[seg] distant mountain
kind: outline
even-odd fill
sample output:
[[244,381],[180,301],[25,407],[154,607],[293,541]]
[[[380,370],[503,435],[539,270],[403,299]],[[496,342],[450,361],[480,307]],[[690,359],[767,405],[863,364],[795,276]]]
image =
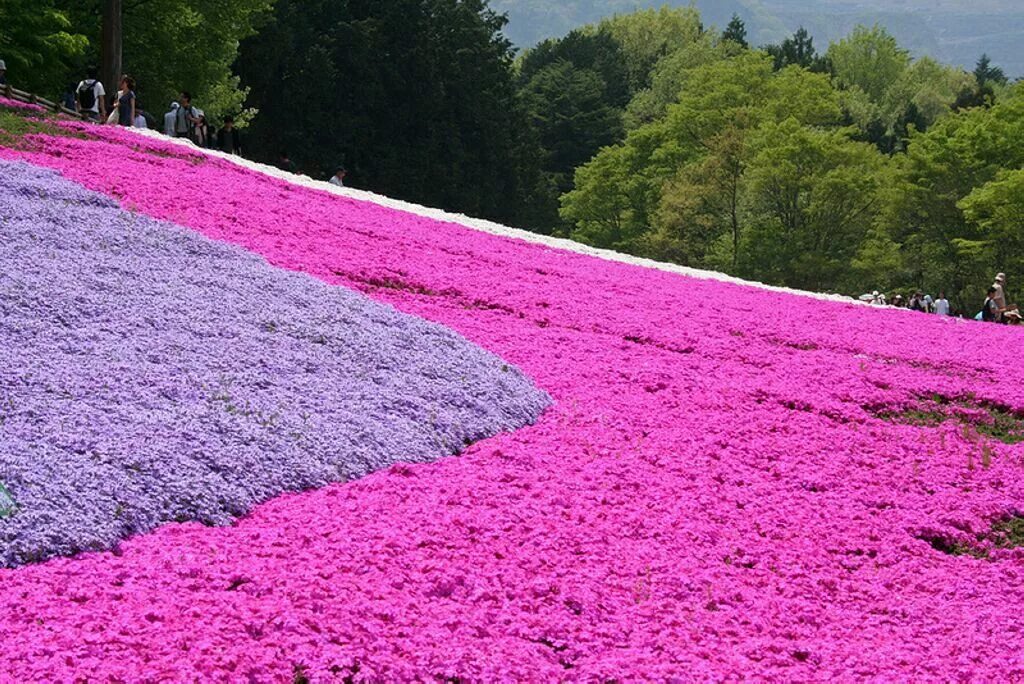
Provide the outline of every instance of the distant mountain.
[[[809,30],[822,50],[831,42],[847,34],[858,24],[882,24],[917,56],[929,55],[945,62],[971,68],[984,51],[1010,76],[1024,76],[1024,0],[695,0],[707,25],[725,26],[734,12],[746,21],[751,42],[756,45],[780,41],[802,25]],[[492,7],[509,15],[508,37],[520,47],[529,47],[545,38],[563,35],[573,28],[616,13],[627,13],[639,7],[655,7],[665,4],[665,0],[491,0]],[[689,0],[668,0],[667,5],[688,6]]]

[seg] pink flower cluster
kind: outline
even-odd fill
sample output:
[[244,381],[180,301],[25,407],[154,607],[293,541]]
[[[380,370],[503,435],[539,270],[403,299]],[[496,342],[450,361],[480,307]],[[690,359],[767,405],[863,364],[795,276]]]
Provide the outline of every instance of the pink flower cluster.
[[0,150],[1,155],[48,166],[132,209],[253,250],[278,267],[303,271],[447,326],[522,368],[556,401],[535,426],[479,443],[457,458],[380,472],[357,482],[274,499],[228,529],[178,523],[126,542],[118,555],[103,552],[0,572],[0,671],[11,680],[226,681],[446,679],[491,680],[986,680],[1024,678],[1024,558],[1019,550],[999,551],[986,560],[943,553],[928,540],[969,541],[1024,507],[1024,447],[993,443],[987,468],[973,455],[980,446],[955,424],[912,426],[879,419],[880,409],[912,407],[921,395],[968,396],[1024,410],[1024,392],[1006,366],[1024,350],[1024,339],[1015,330],[835,303],[674,275],[533,245],[294,185],[222,161],[152,153],[140,138],[125,148],[103,128],[100,139],[47,138],[42,151]]
[[37,104],[26,103],[8,98],[4,96],[0,95],[0,107],[11,109],[19,110],[43,112],[46,111],[43,107]]

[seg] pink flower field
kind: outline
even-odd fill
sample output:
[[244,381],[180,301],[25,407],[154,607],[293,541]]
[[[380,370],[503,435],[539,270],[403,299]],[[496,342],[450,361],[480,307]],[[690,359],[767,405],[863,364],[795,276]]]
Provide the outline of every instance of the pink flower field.
[[1024,678],[1024,552],[1000,531],[1024,513],[1024,445],[1018,432],[1024,392],[1009,366],[1024,349],[1018,330],[878,309],[672,273],[500,236],[287,180],[127,131],[63,123],[86,137],[35,135],[0,155],[56,170],[69,180],[116,199],[123,208],[242,247],[280,269],[299,271],[444,326],[521,369],[553,402],[533,425],[477,442],[461,454],[432,463],[393,466],[355,481],[274,497],[228,527],[170,522],[117,548],[0,570],[0,681],[429,681],[1012,680]]

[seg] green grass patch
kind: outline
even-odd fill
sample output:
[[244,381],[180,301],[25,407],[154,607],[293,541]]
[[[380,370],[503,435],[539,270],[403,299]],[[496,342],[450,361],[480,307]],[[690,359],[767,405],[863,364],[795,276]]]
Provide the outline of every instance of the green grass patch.
[[26,137],[35,134],[69,137],[84,139],[90,137],[83,133],[77,132],[55,124],[52,120],[48,120],[44,113],[24,110],[16,110],[0,108],[0,146],[18,150],[34,149],[34,144]]
[[970,542],[938,536],[923,535],[917,538],[930,544],[936,551],[953,556],[967,556],[983,560],[992,560],[991,553],[993,549],[1003,549],[1024,548],[1024,516],[1015,515],[995,522],[987,533],[979,535],[976,540]]
[[[1009,444],[1024,443],[1024,415],[1008,407],[985,400],[980,400],[972,395],[956,398],[935,394],[928,396],[921,396],[917,405],[909,407],[864,407],[878,418],[897,423],[925,427],[934,427],[950,421],[955,421],[983,436]],[[980,413],[984,415],[970,415]]]

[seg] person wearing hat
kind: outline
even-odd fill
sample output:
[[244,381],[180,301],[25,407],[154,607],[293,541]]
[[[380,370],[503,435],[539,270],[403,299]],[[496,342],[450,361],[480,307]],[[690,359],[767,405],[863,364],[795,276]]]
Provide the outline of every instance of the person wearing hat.
[[1005,323],[1004,314],[1007,309],[1007,304],[1005,292],[1005,285],[1006,277],[1004,273],[998,273],[992,287],[995,291],[993,298],[998,310],[996,321]]
[[177,111],[181,105],[176,101],[171,101],[169,112],[166,112],[163,118],[163,130],[164,134],[170,137],[175,137],[175,127],[177,116]]
[[0,85],[7,85],[6,74],[6,65],[4,60],[0,59]]

